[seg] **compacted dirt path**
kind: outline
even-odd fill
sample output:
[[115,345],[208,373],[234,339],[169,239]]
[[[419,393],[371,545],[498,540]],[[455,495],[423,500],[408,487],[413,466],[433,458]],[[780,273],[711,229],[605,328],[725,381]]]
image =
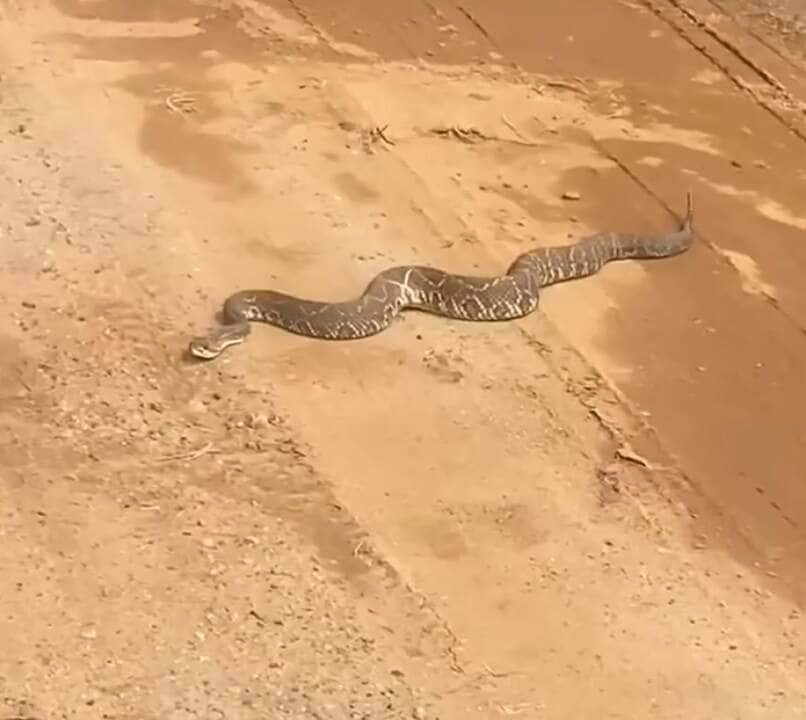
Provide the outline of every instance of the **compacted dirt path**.
[[[0,327],[0,606],[0,720],[67,718],[574,718],[806,718],[805,574],[806,472],[806,249],[804,75],[797,3],[678,1],[533,3],[480,0],[379,3],[313,0],[8,0],[0,5],[0,285],[5,321]],[[527,248],[602,230],[653,232],[675,227],[688,190],[694,191],[698,240],[685,256],[654,263],[611,265],[594,278],[546,290],[538,314],[507,324],[464,324],[412,313],[381,335],[356,343],[316,342],[264,327],[213,363],[197,364],[182,355],[189,338],[209,328],[225,296],[242,287],[270,287],[321,300],[349,297],[388,264],[417,262],[469,273],[496,273]]]

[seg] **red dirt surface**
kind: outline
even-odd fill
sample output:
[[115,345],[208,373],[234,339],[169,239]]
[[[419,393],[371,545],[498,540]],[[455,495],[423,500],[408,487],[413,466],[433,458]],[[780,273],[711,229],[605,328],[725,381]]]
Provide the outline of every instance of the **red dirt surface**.
[[[0,499],[0,599],[0,720],[67,718],[598,718],[806,718],[804,621],[806,528],[806,214],[804,37],[797,2],[644,0],[640,2],[435,0],[382,3],[312,0],[8,0],[0,5],[2,207],[0,285],[7,321],[0,329]],[[322,343],[257,326],[247,342],[210,364],[189,363],[182,355],[189,337],[206,330],[229,292],[261,286],[321,299],[349,297],[388,264],[418,262],[463,272],[496,273],[527,248],[606,229],[652,233],[675,226],[689,189],[694,192],[697,239],[689,254],[660,262],[613,264],[593,278],[545,290],[539,313],[511,324],[465,324],[411,313],[383,334],[357,343]]]

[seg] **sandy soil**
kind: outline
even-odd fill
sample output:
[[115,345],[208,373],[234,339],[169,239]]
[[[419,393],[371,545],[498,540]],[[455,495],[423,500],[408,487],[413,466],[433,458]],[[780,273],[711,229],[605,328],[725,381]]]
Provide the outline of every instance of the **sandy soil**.
[[[314,0],[6,0],[1,4],[0,293],[7,317],[0,330],[0,508],[0,720],[67,718],[548,718],[806,719],[804,618],[806,535],[806,289],[803,42],[795,2],[664,0],[544,3],[484,0],[378,3]],[[319,343],[264,327],[213,363],[192,364],[182,357],[189,337],[210,327],[225,295],[251,285],[325,299],[355,295],[375,272],[392,263],[424,262],[463,272],[496,272],[526,248],[602,230],[656,231],[673,227],[689,187],[695,192],[698,236],[691,253],[660,263],[611,265],[596,277],[546,290],[540,312],[512,324],[464,324],[412,313],[381,335],[356,343]]]

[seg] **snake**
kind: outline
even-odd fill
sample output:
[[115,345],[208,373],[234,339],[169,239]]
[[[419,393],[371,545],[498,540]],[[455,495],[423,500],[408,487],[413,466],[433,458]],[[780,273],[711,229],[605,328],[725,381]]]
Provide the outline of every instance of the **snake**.
[[403,310],[414,309],[457,320],[478,321],[505,321],[525,317],[537,308],[541,289],[554,284],[593,275],[609,262],[616,260],[664,258],[680,254],[691,246],[693,238],[693,218],[692,195],[689,191],[685,215],[676,231],[654,234],[602,232],[583,237],[572,244],[537,248],[519,255],[502,275],[482,277],[453,274],[434,267],[415,265],[402,265],[384,269],[373,278],[359,297],[347,301],[329,302],[304,299],[272,290],[241,290],[225,299],[222,314],[223,323],[204,336],[194,337],[189,344],[189,353],[199,360],[216,359],[226,348],[243,342],[250,333],[250,322],[266,323],[299,335],[328,340],[350,340],[364,338],[384,331]]

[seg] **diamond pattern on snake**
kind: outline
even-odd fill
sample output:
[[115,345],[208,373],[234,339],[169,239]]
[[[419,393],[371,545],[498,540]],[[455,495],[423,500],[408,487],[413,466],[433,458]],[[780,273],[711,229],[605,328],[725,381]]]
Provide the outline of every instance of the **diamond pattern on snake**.
[[386,329],[400,312],[410,309],[425,311],[452,319],[472,321],[503,321],[524,317],[537,309],[540,290],[553,284],[590,276],[613,260],[666,258],[686,251],[693,241],[693,217],[692,196],[688,193],[686,213],[678,231],[649,235],[608,232],[593,234],[568,245],[538,248],[518,256],[503,275],[485,277],[457,275],[429,266],[409,265],[388,268],[377,274],[358,298],[337,302],[307,300],[271,290],[245,290],[234,293],[223,303],[223,324],[205,336],[192,338],[188,351],[196,358],[208,360],[218,357],[226,348],[243,342],[249,334],[252,321],[266,323],[303,336],[332,340],[350,340],[368,337]]

